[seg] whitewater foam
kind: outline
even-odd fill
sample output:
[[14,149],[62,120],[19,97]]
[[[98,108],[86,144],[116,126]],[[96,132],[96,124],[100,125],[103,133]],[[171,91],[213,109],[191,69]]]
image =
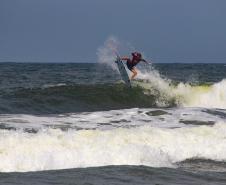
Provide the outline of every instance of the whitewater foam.
[[[107,130],[117,128],[129,128],[148,125],[149,126],[163,128],[188,127],[192,127],[197,124],[183,124],[182,120],[201,122],[207,123],[224,122],[224,117],[220,117],[217,115],[208,114],[208,110],[199,108],[182,108],[178,109],[174,108],[170,109],[142,109],[134,108],[130,109],[116,110],[95,112],[73,113],[62,114],[47,116],[40,116],[21,114],[16,114],[0,115],[1,128],[7,129],[11,128],[15,130],[34,130],[54,128],[60,128],[63,130],[73,129],[77,130],[88,129],[92,129]],[[226,115],[226,111],[221,110],[219,114]]]
[[225,139],[226,123],[218,123],[213,126],[187,127],[174,129],[160,128],[156,128],[148,126],[127,129],[123,128],[108,130],[79,130],[81,131],[71,130],[65,132],[58,129],[44,129],[35,134],[20,132],[22,131],[14,131],[0,130],[0,172],[25,171],[32,171],[58,169],[112,165],[143,165],[155,167],[175,167],[175,163],[193,158],[201,158],[222,161],[226,161],[226,143]]
[[157,103],[159,107],[169,106],[168,104],[169,100],[174,100],[177,105],[185,107],[194,107],[215,108],[219,108],[226,109],[226,79],[208,86],[206,85],[196,85],[194,86],[187,83],[182,83],[182,82],[177,85],[173,85],[169,79],[164,78],[160,75],[158,71],[157,71],[152,68],[150,72],[140,72],[137,78],[145,81],[143,83],[137,82],[134,83],[142,87],[150,92],[156,96],[158,96]]

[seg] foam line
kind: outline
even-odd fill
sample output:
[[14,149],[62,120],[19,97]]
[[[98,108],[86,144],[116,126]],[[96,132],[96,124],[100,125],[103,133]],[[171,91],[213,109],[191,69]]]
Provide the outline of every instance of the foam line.
[[202,158],[220,161],[226,161],[226,143],[225,139],[226,123],[216,123],[213,127],[207,126],[180,128],[176,129],[156,128],[146,126],[129,129],[122,129],[122,128],[110,130],[85,130],[77,131],[73,130],[66,132],[56,129],[49,129],[40,131],[36,134],[26,133],[19,131],[12,131],[0,130],[0,172],[25,171],[31,171],[59,169],[97,166],[116,165],[143,165],[155,167],[173,167],[174,163],[193,158]]

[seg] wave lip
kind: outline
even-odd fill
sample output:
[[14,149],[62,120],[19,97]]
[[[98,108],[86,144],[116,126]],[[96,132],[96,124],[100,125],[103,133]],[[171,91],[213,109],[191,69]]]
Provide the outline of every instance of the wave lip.
[[[215,108],[219,108],[226,109],[226,79],[225,79],[220,82],[214,84],[210,86],[206,86],[190,87],[187,92],[185,98],[186,96],[186,100],[184,104],[184,105],[188,107],[198,107]],[[190,93],[190,95],[187,94]]]
[[155,101],[158,107],[162,107],[170,105],[174,105],[186,107],[194,107],[215,108],[219,108],[226,109],[226,78],[221,81],[210,85],[191,85],[187,83],[180,82],[179,84],[174,84],[171,80],[164,78],[160,76],[159,72],[153,69],[150,73],[140,73],[138,77],[141,81],[135,82],[135,84],[144,88],[144,92],[154,95],[156,97]]
[[163,128],[156,128],[148,126],[127,129],[121,128],[110,130],[82,130],[78,131],[72,130],[65,132],[58,129],[48,129],[40,131],[36,134],[32,133],[25,133],[21,131],[12,131],[0,130],[0,161],[0,172],[25,171],[35,171],[57,169],[88,167],[114,165],[142,165],[154,167],[177,167],[176,163],[189,159],[197,158],[202,159],[207,159],[217,161],[226,161],[226,143],[225,138],[226,124],[221,122],[211,126],[187,127],[171,129]]

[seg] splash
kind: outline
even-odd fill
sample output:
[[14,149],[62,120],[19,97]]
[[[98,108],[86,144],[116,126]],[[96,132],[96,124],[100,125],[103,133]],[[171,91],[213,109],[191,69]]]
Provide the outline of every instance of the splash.
[[118,49],[120,46],[121,45],[119,41],[116,37],[112,36],[110,36],[104,43],[104,45],[99,48],[98,49],[97,54],[98,58],[98,62],[110,66],[113,70],[117,70],[117,67],[114,62],[116,58],[116,54],[118,53]]
[[120,53],[126,54],[130,54],[132,52],[130,51],[135,51],[135,47],[130,43],[125,41],[120,40],[116,37],[115,36],[111,36],[104,42],[103,46],[99,47],[97,51],[98,63],[106,64],[107,65],[111,67],[112,69],[117,71],[118,69],[114,62],[118,54],[120,57]]
[[157,98],[157,104],[161,107],[169,106],[169,102],[174,101],[178,106],[189,107],[194,107],[215,108],[219,108],[226,109],[226,79],[214,84],[208,86],[206,85],[199,85],[193,86],[187,83],[180,83],[176,85],[172,83],[172,81],[168,79],[161,76],[158,71],[153,68],[148,72],[139,72],[138,77],[142,82],[134,82],[134,84],[141,86],[145,89],[147,93],[154,94]]

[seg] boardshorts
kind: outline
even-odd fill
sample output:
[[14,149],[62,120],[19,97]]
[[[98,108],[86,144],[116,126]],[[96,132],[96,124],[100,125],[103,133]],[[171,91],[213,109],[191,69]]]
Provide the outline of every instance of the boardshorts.
[[135,65],[134,64],[133,65],[131,61],[127,61],[126,65],[127,63],[127,67],[131,72],[132,70],[133,69]]

